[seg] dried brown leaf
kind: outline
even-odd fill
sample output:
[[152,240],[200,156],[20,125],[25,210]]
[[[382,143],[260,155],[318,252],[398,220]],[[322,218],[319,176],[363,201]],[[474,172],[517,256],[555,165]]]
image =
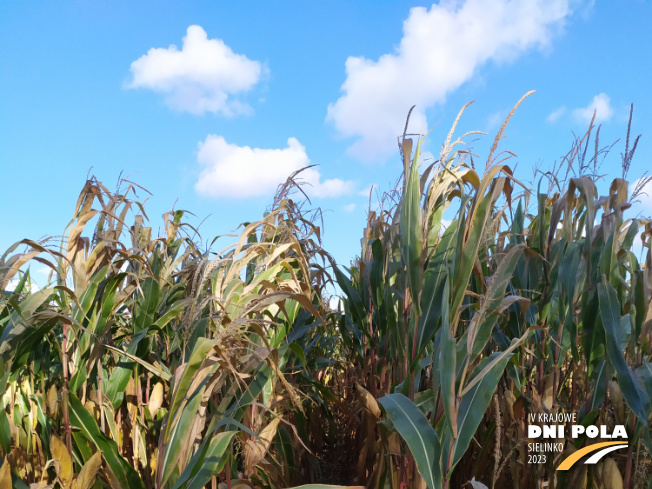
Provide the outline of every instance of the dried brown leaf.
[[65,489],[69,488],[72,482],[73,472],[73,467],[72,460],[66,446],[63,442],[57,435],[53,433],[50,439],[50,449],[53,459],[56,461],[55,468],[58,478]]

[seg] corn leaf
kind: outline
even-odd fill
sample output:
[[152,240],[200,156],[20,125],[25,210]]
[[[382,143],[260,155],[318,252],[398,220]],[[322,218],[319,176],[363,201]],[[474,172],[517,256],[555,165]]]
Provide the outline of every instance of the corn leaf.
[[394,426],[408,446],[416,462],[418,471],[430,489],[441,489],[441,471],[439,459],[440,455],[440,444],[438,436],[423,414],[410,399],[399,393],[383,396],[379,401],[383,406]]
[[119,455],[117,444],[100,431],[93,417],[84,407],[76,396],[69,394],[70,422],[73,427],[77,428],[85,439],[98,450],[102,451],[104,458],[116,479],[123,489],[144,489],[143,483],[134,468]]
[[485,413],[507,364],[512,355],[512,350],[521,342],[514,340],[510,348],[504,352],[496,352],[482,360],[476,369],[477,374],[473,376],[460,400],[457,419],[458,431],[458,437],[455,443],[453,461],[450,469],[452,470],[466,451]]
[[421,140],[420,139],[415,150],[415,155],[408,173],[406,177],[399,226],[399,231],[402,238],[401,243],[401,253],[406,267],[409,289],[417,316],[419,313],[419,299],[423,272],[421,264],[422,237],[421,218],[421,209],[420,205],[421,197],[419,170],[419,157]]
[[192,458],[172,489],[202,489],[210,481],[211,477],[220,471],[224,465],[228,456],[227,450],[233,437],[236,433],[235,431],[221,432],[209,438],[204,439],[199,449]]
[[606,336],[606,348],[609,359],[616,369],[620,386],[624,397],[628,405],[636,415],[643,423],[647,424],[650,411],[650,399],[640,383],[637,377],[627,363],[619,342],[619,331],[621,324],[620,304],[619,304],[616,291],[603,276],[602,284],[598,284],[598,291],[602,323]]

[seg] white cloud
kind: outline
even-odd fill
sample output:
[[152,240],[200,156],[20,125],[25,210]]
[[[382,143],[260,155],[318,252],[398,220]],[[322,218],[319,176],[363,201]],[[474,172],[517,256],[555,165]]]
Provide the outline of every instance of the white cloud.
[[252,109],[245,103],[233,98],[234,95],[248,91],[259,81],[265,69],[261,63],[235,53],[221,39],[209,39],[203,28],[197,25],[190,25],[187,32],[180,51],[174,44],[167,48],[153,48],[131,64],[132,81],[126,86],[130,88],[147,88],[164,95],[166,104],[176,110],[199,114],[207,112],[218,113],[229,116],[248,112]]
[[565,106],[561,106],[549,114],[547,118],[547,121],[553,123],[555,122],[566,113],[567,110]]
[[342,207],[345,212],[349,213],[353,212],[356,208],[356,204],[355,203],[351,203]]
[[604,93],[597,94],[586,108],[578,108],[573,111],[573,114],[578,121],[589,124],[595,111],[596,114],[595,123],[599,123],[607,121],[613,116],[614,112],[611,106],[609,96]]
[[[222,136],[208,135],[205,141],[199,143],[198,160],[203,169],[195,186],[196,191],[203,196],[217,198],[222,197],[237,198],[270,195],[294,172],[309,165],[310,161],[303,145],[295,138],[288,138],[287,147],[282,149],[266,149],[230,144]],[[336,197],[353,192],[353,182],[339,179],[329,179],[322,181],[320,173],[316,168],[309,168],[298,174],[298,180],[307,183],[302,188],[309,196],[320,197]]]
[[358,138],[349,149],[350,153],[363,160],[383,158],[396,149],[396,137],[402,133],[408,109],[413,105],[418,105],[412,114],[410,131],[417,132],[428,130],[425,109],[445,100],[446,96],[472,77],[477,68],[491,60],[500,61],[512,60],[528,49],[548,45],[555,30],[561,27],[571,12],[569,0],[469,0],[463,1],[443,0],[429,9],[422,7],[413,8],[403,25],[403,37],[394,53],[383,55],[376,61],[360,57],[349,57],[346,62],[346,79],[341,88],[343,94],[336,102],[329,105],[327,118],[342,136]]

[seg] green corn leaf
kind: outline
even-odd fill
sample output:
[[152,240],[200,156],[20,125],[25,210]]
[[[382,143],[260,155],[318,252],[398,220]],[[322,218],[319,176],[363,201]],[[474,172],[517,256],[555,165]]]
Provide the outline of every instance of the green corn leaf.
[[0,446],[5,454],[10,453],[11,449],[11,432],[8,418],[5,409],[1,407],[0,412]]
[[233,431],[219,433],[204,439],[200,447],[184,470],[172,489],[202,489],[210,481],[211,477],[220,471],[224,465],[228,455],[227,451],[233,437],[237,433]]
[[[160,292],[160,286],[158,282],[149,276],[143,282],[141,286],[142,290],[142,295],[139,300],[134,306],[134,317],[133,321],[135,331],[138,332],[148,327],[155,322],[156,311],[158,307]],[[158,255],[155,255],[155,263],[151,266],[155,268],[158,261]]]
[[[184,369],[180,379],[175,385],[169,410],[170,415],[170,419],[174,419],[176,412],[184,399],[190,396],[188,390],[194,378],[194,375],[200,367],[214,343],[210,340],[206,338],[199,338]],[[167,427],[166,439],[172,426],[169,423]]]
[[380,239],[376,239],[371,242],[372,256],[373,260],[371,266],[370,276],[369,280],[374,300],[376,304],[382,304],[384,297],[383,266],[384,268],[384,253],[383,244]]
[[420,353],[436,332],[442,315],[443,304],[448,302],[450,293],[444,291],[444,286],[447,281],[449,267],[454,251],[456,227],[451,224],[444,233],[429,263],[424,275],[421,305],[422,315],[419,319],[418,344],[417,353]]
[[650,410],[650,398],[641,385],[637,377],[627,363],[619,343],[621,323],[621,310],[616,291],[603,276],[602,284],[598,284],[598,292],[600,307],[600,313],[606,337],[606,347],[608,356],[617,373],[620,386],[627,404],[643,423],[647,423]]
[[[161,474],[160,485],[164,486],[177,466],[182,448],[188,442],[187,437],[188,432],[197,414],[201,401],[203,389],[195,392],[185,405],[184,404],[179,415],[175,416],[176,411],[169,411],[167,424],[166,435],[163,443],[164,449],[163,453],[159,455],[159,460],[161,460],[160,473]],[[185,460],[181,460],[182,467],[185,466]]]
[[583,419],[585,415],[597,409],[604,399],[606,392],[606,377],[607,363],[604,358],[598,365],[595,370],[596,381],[592,382],[593,388],[588,404],[588,411],[586,403],[582,404],[579,413],[580,419]]
[[536,236],[537,238],[537,247],[540,253],[543,255],[546,253],[545,245],[546,233],[546,206],[547,194],[540,192],[541,182],[542,184],[542,179],[540,179],[538,187],[537,198],[538,206],[538,210],[537,221],[538,227]]
[[342,290],[346,297],[348,304],[350,313],[353,321],[358,324],[366,320],[365,308],[358,293],[352,285],[351,280],[347,278],[341,270],[335,264],[333,268],[335,273],[338,285]]
[[11,315],[9,322],[0,335],[0,355],[4,355],[12,350],[10,344],[24,332],[28,326],[29,317],[49,298],[54,291],[53,287],[47,289],[43,289],[30,295],[17,306],[15,311]]
[[136,356],[124,351],[109,345],[104,345],[105,348],[115,352],[141,365],[149,371],[162,379],[167,382],[171,379],[171,375],[165,367],[160,368],[155,366],[144,360]]
[[595,217],[595,198],[597,195],[597,189],[594,182],[589,177],[585,176],[584,177],[572,178],[569,185],[568,194],[573,196],[574,200],[575,189],[579,190],[581,196],[586,206],[586,213],[584,221],[585,225],[585,235],[590,239],[584,239],[584,256],[588,259],[586,260],[587,268],[587,278],[591,284],[594,278],[594,266],[591,259],[592,255],[592,248],[593,242],[590,238],[593,234],[593,229]]
[[482,299],[480,309],[473,318],[468,330],[467,343],[468,362],[473,362],[479,353],[483,350],[489,339],[493,328],[499,316],[499,306],[504,298],[506,288],[509,283],[515,268],[523,254],[524,245],[517,245],[509,250],[503,259],[492,277],[485,294]]
[[420,153],[421,140],[419,140],[410,169],[406,177],[399,226],[399,230],[401,237],[401,254],[406,267],[409,291],[417,314],[419,316],[419,299],[423,272],[421,264],[422,238],[421,208],[420,204],[421,198],[419,167],[418,161]]
[[111,277],[107,282],[102,293],[102,301],[100,307],[101,313],[95,326],[93,333],[101,336],[104,334],[107,323],[113,313],[114,308],[117,295],[117,291],[121,283],[125,278],[127,274],[125,273],[119,273],[116,275]]
[[[462,398],[460,402],[457,421],[459,438],[456,439],[452,465],[450,468],[451,471],[466,451],[487,409],[502,374],[511,355],[504,355],[499,361],[495,363],[489,371],[484,374],[478,374],[481,378]],[[481,370],[491,361],[502,354],[502,352],[496,352],[481,362],[477,369]]]
[[482,360],[475,370],[476,374],[471,379],[462,392],[457,415],[458,437],[455,443],[453,462],[450,468],[452,470],[466,451],[485,413],[507,364],[515,349],[529,337],[531,330],[529,330],[519,339],[514,339],[507,350],[496,352]]
[[634,272],[631,276],[635,308],[634,313],[634,330],[632,334],[632,341],[636,341],[640,336],[642,326],[644,322],[646,313],[645,290],[645,280],[643,271],[639,269]]
[[582,331],[581,336],[585,360],[588,365],[588,373],[592,380],[595,381],[595,371],[604,358],[605,350],[605,331],[601,324],[602,320],[600,312],[600,305],[597,291],[593,289],[583,294],[582,299]]
[[[451,435],[457,438],[457,403],[455,390],[456,384],[456,342],[452,334],[448,319],[449,315],[447,300],[442,300],[443,323],[439,337],[440,341],[439,370],[442,400],[446,417],[450,422],[446,424],[451,428]],[[448,284],[447,280],[444,289],[445,293],[444,297],[448,297]]]
[[[126,389],[130,378],[133,373],[133,362],[123,362],[113,370],[109,379],[104,393],[110,401],[114,409],[117,410],[122,400],[122,395]],[[133,336],[131,342],[127,348],[127,353],[131,355],[135,355],[140,341],[145,337],[148,332],[147,330],[142,330]]]
[[105,278],[108,272],[109,267],[105,265],[102,269],[96,272],[91,277],[79,300],[79,307],[74,307],[73,318],[77,323],[84,324],[86,320],[90,318],[91,309],[95,301],[96,294],[101,281]]
[[636,369],[636,373],[641,382],[649,396],[652,397],[652,362],[644,362],[641,366]]
[[519,200],[518,205],[513,218],[512,225],[510,231],[510,245],[522,244],[523,240],[524,220],[524,215],[522,202],[523,201]]
[[494,177],[506,167],[499,165],[491,168],[483,178],[477,194],[472,201],[473,212],[465,219],[460,219],[458,225],[458,238],[453,273],[454,278],[453,282],[451,310],[456,311],[460,308],[466,292],[467,286],[477,259],[485,232],[491,217],[491,212],[494,203],[500,195],[503,185],[492,184],[486,194],[483,193]]
[[416,462],[418,471],[430,489],[440,489],[442,483],[441,478],[440,455],[440,444],[438,436],[426,418],[412,401],[400,393],[395,393],[383,397],[379,400],[396,429],[407,444]]
[[119,454],[117,444],[100,431],[93,417],[84,407],[75,395],[69,394],[69,402],[70,422],[71,426],[79,430],[83,437],[90,443],[103,452],[104,458],[118,481],[124,489],[144,489],[143,483],[134,468],[124,459]]
[[287,429],[283,425],[279,425],[278,430],[278,435],[275,441],[276,450],[279,455],[280,461],[288,470],[291,476],[296,472],[295,459],[292,437]]

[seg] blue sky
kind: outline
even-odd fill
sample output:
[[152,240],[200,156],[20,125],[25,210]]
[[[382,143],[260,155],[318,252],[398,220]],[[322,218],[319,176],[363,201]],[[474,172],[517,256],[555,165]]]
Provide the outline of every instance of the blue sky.
[[[630,102],[635,104],[633,132],[643,134],[629,177],[634,180],[651,167],[652,145],[652,1],[594,2],[567,0],[484,0],[444,1],[438,4],[397,1],[318,2],[114,1],[27,2],[8,0],[0,3],[0,203],[3,213],[0,250],[25,237],[36,239],[61,233],[72,216],[77,196],[89,172],[113,189],[121,172],[153,193],[146,207],[154,229],[162,225],[161,215],[173,206],[192,211],[205,241],[235,230],[240,223],[257,219],[272,200],[274,188],[290,171],[310,163],[320,164],[306,175],[313,204],[324,208],[324,245],[345,265],[358,251],[369,198],[363,192],[373,184],[387,190],[402,171],[395,145],[410,105],[417,104],[410,127],[416,132],[434,127],[425,148],[436,155],[460,107],[474,99],[457,131],[478,130],[490,133],[472,145],[481,160],[511,106],[528,90],[538,90],[518,110],[500,146],[516,153],[517,175],[527,181],[536,163],[548,167],[565,154],[574,136],[588,128],[587,116],[597,107],[604,144],[624,137]],[[611,176],[620,176],[621,140],[602,169]],[[652,199],[645,199],[636,212],[652,215]]]

